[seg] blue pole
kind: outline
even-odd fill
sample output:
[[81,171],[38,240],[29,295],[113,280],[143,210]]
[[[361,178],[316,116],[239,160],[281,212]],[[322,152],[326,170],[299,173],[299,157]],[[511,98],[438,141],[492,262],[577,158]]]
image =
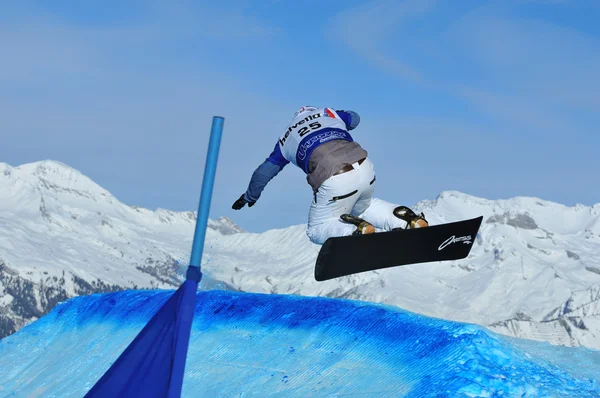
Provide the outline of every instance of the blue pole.
[[200,281],[202,275],[200,269],[201,262],[210,207],[218,157],[224,121],[224,117],[215,116],[213,118],[208,151],[204,173],[202,188],[194,237],[190,262],[187,273],[187,279]]
[[194,313],[197,286],[202,277],[200,265],[204,246],[206,230],[208,220],[213,188],[224,121],[223,117],[215,116],[213,118],[208,150],[205,167],[201,193],[189,267],[187,271],[186,280],[180,289],[182,289],[181,307],[179,313],[181,320],[179,327],[179,334],[178,343],[175,348],[175,358],[172,369],[171,378],[168,394],[168,398],[177,398],[181,395],[185,366]]
[[194,314],[197,288],[202,276],[200,266],[216,169],[224,118],[220,117],[213,117],[212,127],[193,244],[190,264],[188,268],[186,280],[182,285],[153,317],[111,367],[91,389],[85,397],[123,397],[138,396],[180,398],[182,389],[186,360]]

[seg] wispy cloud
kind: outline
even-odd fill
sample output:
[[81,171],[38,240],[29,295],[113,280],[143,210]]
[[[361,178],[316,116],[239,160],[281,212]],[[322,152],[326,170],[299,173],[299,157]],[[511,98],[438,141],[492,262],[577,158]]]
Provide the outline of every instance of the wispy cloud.
[[528,124],[533,127],[567,130],[571,127],[577,129],[581,113],[597,112],[600,108],[600,81],[597,77],[600,69],[600,42],[574,30],[535,20],[498,18],[483,12],[474,12],[457,22],[448,33],[448,37],[460,46],[461,53],[466,55],[466,60],[476,63],[481,74],[488,81],[477,85],[467,80],[457,92],[466,97],[486,111],[506,120]]
[[[247,43],[268,39],[278,32],[277,27],[242,9],[223,9],[213,6],[199,6],[190,1],[162,2],[148,2],[149,7],[145,9],[142,17],[125,22],[100,24],[89,24],[77,23],[58,12],[53,12],[30,5],[12,9],[10,14],[0,18],[0,47],[3,53],[2,70],[0,84],[23,84],[28,86],[57,78],[86,74],[90,76],[105,74],[104,78],[118,70],[121,74],[132,58],[138,61],[153,60],[148,64],[169,62],[158,54],[180,49],[175,58],[180,58],[192,53],[188,47],[192,46],[196,54],[200,54],[207,44],[225,41]],[[129,65],[132,69],[140,65]]]
[[392,73],[397,74],[401,77],[417,81],[423,81],[422,73],[403,59],[390,56],[385,47],[390,45],[390,38],[394,36],[395,46],[410,39],[402,36],[398,39],[398,28],[405,24],[413,22],[414,18],[422,17],[431,11],[436,4],[436,0],[407,0],[399,2],[395,0],[376,0],[360,6],[342,11],[333,18],[329,26],[331,37],[343,43],[368,61]]
[[[153,203],[168,203],[173,209],[194,209],[197,204],[197,185],[188,186],[203,168],[207,135],[213,115],[225,115],[227,134],[223,137],[220,176],[230,182],[216,187],[216,194],[235,199],[245,187],[250,173],[239,173],[240,167],[250,170],[263,160],[276,139],[275,135],[266,136],[259,126],[263,123],[261,111],[267,107],[275,115],[281,105],[253,89],[253,85],[219,68],[235,52],[230,45],[267,40],[277,28],[240,9],[225,11],[214,7],[205,9],[197,6],[158,2],[139,18],[116,24],[81,24],[59,15],[34,8],[18,12],[19,18],[0,25],[0,47],[3,51],[0,78],[0,161],[16,164],[50,158],[59,160],[79,169],[110,190],[127,203],[152,207]],[[214,207],[222,215],[230,205],[216,202]],[[217,47],[227,42],[223,52],[207,51],[206,47]],[[282,109],[282,125],[287,119],[289,109]],[[254,152],[260,156],[247,156]]]
[[[294,109],[305,102],[347,107],[360,112],[363,121],[355,136],[376,160],[382,197],[407,203],[436,195],[442,189],[456,189],[493,196],[547,192],[547,198],[568,201],[597,199],[597,189],[581,183],[596,178],[598,135],[589,133],[598,123],[598,40],[567,26],[558,27],[549,20],[532,20],[510,14],[518,2],[458,2],[377,0],[334,14],[335,8],[329,6],[310,16],[301,13],[294,2],[233,0],[219,3],[193,0],[122,2],[106,9],[101,2],[53,3],[24,0],[2,8],[0,15],[0,137],[0,161],[16,164],[50,158],[75,166],[129,204],[194,210],[198,193],[198,171],[202,170],[210,120],[214,114],[226,117],[213,214],[230,216],[251,230],[304,222],[310,194],[301,171],[288,169],[269,184],[259,206],[247,212],[232,212],[231,203],[246,187],[252,171],[267,156]],[[558,172],[569,176],[569,188],[548,183]],[[398,169],[411,164],[407,184],[397,184]],[[309,47],[321,61],[316,62],[301,51]],[[476,162],[479,170],[464,178]],[[517,159],[505,163],[506,152]],[[311,26],[310,32],[301,31],[297,26]],[[417,150],[405,150],[408,140]],[[490,176],[504,184],[489,184]],[[521,139],[526,133],[537,139]],[[535,185],[541,190],[521,189]]]
[[572,4],[578,0],[518,0],[519,2],[524,3],[529,3],[548,4]]
[[[494,117],[498,120],[531,128],[564,130],[581,127],[579,120],[581,111],[590,115],[600,109],[600,80],[597,76],[600,65],[600,46],[598,40],[574,29],[559,26],[543,21],[511,17],[510,10],[501,12],[493,6],[485,5],[463,12],[437,29],[414,29],[410,37],[403,36],[402,27],[427,18],[439,23],[439,6],[434,2],[389,2],[373,1],[366,5],[340,13],[332,21],[333,36],[370,62],[399,77],[455,96],[471,103],[473,107]],[[411,42],[425,43],[417,52]],[[432,63],[438,67],[432,70]]]
[[150,10],[152,18],[153,31],[163,33],[169,31],[179,37],[186,34],[221,40],[241,40],[245,42],[267,38],[276,34],[281,30],[269,21],[258,17],[241,5],[230,7],[226,9],[214,3],[206,3],[199,6],[197,2],[182,0],[174,2],[154,1]]

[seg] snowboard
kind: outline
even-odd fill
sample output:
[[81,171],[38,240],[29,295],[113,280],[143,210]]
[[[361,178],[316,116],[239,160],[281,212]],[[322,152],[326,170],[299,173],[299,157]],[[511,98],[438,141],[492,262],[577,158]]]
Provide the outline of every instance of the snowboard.
[[356,235],[330,238],[325,241],[318,255],[315,268],[315,280],[322,281],[363,272],[404,265],[420,263],[462,259],[468,256],[480,227],[483,217],[478,217],[473,219],[450,223],[430,226],[426,228],[396,230],[388,232],[382,232],[365,235]]

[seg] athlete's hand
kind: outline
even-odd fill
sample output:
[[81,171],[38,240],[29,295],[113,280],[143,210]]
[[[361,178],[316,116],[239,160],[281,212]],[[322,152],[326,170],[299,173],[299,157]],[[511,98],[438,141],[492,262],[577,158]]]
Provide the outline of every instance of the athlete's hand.
[[239,210],[245,206],[247,203],[248,205],[248,207],[252,207],[255,203],[256,202],[250,202],[245,199],[245,194],[242,194],[239,199],[236,200],[232,206],[232,209]]

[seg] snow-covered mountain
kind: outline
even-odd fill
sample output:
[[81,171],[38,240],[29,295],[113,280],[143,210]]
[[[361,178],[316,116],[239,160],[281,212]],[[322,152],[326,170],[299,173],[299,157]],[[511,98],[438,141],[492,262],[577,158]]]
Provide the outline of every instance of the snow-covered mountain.
[[[176,288],[180,282],[180,275],[186,267],[178,262],[184,258],[188,259],[195,223],[195,213],[189,212],[178,213],[160,209],[155,211],[123,205],[108,192],[77,171],[57,162],[46,161],[15,167],[0,163],[0,337],[4,336],[46,313],[58,302],[77,295],[136,288]],[[216,235],[220,236],[242,231],[227,218],[209,222],[208,236]]]
[[[441,193],[434,201],[422,201],[415,205],[434,224],[484,215],[484,223],[471,254],[467,259],[454,262],[420,264],[359,274],[324,282],[315,282],[313,275],[314,263],[319,247],[309,242],[302,225],[256,234],[244,232],[229,219],[210,221],[202,267],[205,274],[201,287],[268,293],[279,293],[350,298],[396,305],[411,311],[442,318],[481,324],[501,333],[566,345],[600,346],[600,205],[569,207],[535,198],[520,198],[492,201],[450,191]],[[8,334],[50,310],[56,303],[74,295],[131,288],[172,288],[178,285],[188,261],[196,214],[137,208],[124,205],[108,192],[77,171],[56,162],[47,161],[15,167],[0,163],[0,336]]]

